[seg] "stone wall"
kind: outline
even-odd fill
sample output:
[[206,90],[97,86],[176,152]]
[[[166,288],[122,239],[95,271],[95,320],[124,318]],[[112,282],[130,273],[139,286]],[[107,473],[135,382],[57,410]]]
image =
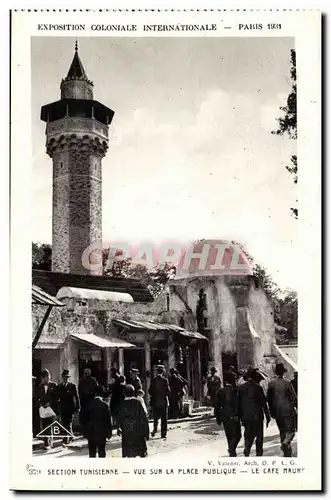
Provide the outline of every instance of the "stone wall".
[[72,80],[63,80],[61,84],[61,99],[93,99],[93,84],[84,79],[78,80],[77,78]]
[[[272,347],[275,342],[275,330],[272,306],[263,290],[256,289],[250,276],[216,276],[212,277],[200,277],[189,280],[176,280],[173,285],[179,295],[183,297],[191,312],[189,316],[194,319],[199,295],[199,289],[205,289],[207,305],[207,331],[209,331],[210,352],[213,363],[221,374],[222,370],[222,354],[237,354],[238,367],[243,368],[249,365],[262,366],[264,357],[272,355]],[[178,303],[174,301],[173,306],[178,307]]]
[[[53,160],[53,239],[52,270],[62,272],[102,274],[102,266],[97,270],[90,271],[82,266],[83,252],[93,243],[100,243],[102,239],[102,171],[101,161],[108,148],[108,135],[101,138],[88,127],[84,128],[88,119],[82,119],[81,125],[82,129],[74,134],[68,127],[68,117],[56,122],[57,127],[63,124],[63,130],[59,129],[55,136],[53,129],[47,136],[47,152]],[[79,122],[76,118],[75,127],[79,126]],[[90,122],[94,124],[96,120],[90,118]]]
[[[274,356],[275,332],[272,307],[263,291],[255,288],[247,279],[241,281],[236,278],[235,282],[222,276],[214,278],[199,278],[186,282],[186,287],[181,285],[175,292],[170,285],[170,309],[168,311],[167,288],[151,303],[127,303],[92,300],[87,300],[85,306],[76,301],[73,309],[63,308],[53,308],[40,339],[40,344],[57,342],[62,344],[71,333],[94,333],[98,335],[116,336],[117,332],[112,323],[112,319],[128,319],[154,321],[182,326],[191,331],[197,331],[196,310],[200,288],[205,289],[207,305],[207,331],[212,362],[222,375],[222,354],[236,354],[239,368],[243,368],[250,364],[262,367],[273,364],[272,356]],[[33,329],[35,334],[45,311],[45,307],[33,305]]]
[[[163,322],[163,318],[168,317],[173,321],[166,321],[177,324],[182,311],[168,313],[166,310],[166,298],[164,294],[161,294],[154,302],[146,304],[142,303],[129,303],[105,301],[101,301],[94,299],[90,299],[83,302],[87,305],[83,305],[78,301],[69,300],[70,308],[67,307],[59,308],[54,307],[44,327],[42,335],[40,339],[40,344],[57,342],[62,343],[69,334],[76,333],[94,333],[98,335],[115,335],[115,329],[112,324],[112,319],[131,319]],[[46,311],[44,306],[32,304],[32,315],[33,337],[36,333],[39,325]]]
[[251,286],[248,298],[248,305],[253,326],[257,332],[261,339],[262,345],[262,350],[264,355],[273,355],[273,350],[272,346],[276,343],[274,318],[274,314],[272,306],[264,291],[253,286]]

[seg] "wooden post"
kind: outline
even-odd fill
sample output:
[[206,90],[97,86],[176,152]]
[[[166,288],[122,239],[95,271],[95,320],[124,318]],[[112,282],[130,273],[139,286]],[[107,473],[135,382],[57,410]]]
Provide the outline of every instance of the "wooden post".
[[119,367],[118,369],[120,374],[123,375],[124,375],[124,352],[123,348],[119,348]]
[[190,349],[187,349],[186,347],[186,369],[187,373],[188,389],[188,396],[191,397],[192,397],[192,392],[191,373],[191,362]]
[[176,359],[175,344],[174,335],[175,334],[171,333],[168,338],[168,367],[169,371],[171,368],[176,368]]
[[146,397],[147,399],[150,383],[151,377],[147,376],[147,372],[151,372],[151,349],[149,339],[145,340],[144,344],[145,358],[145,387]]
[[64,354],[63,359],[65,368],[69,370],[71,377],[71,382],[77,385],[79,381],[79,362],[78,358],[79,354],[77,347],[77,345],[69,335],[66,339],[64,346]]
[[200,402],[201,400],[201,375],[200,356],[200,352],[199,347],[197,344],[193,344],[195,345],[192,345],[192,363],[193,383],[194,387],[193,391],[194,399],[195,401]]
[[110,382],[110,370],[112,366],[111,348],[108,347],[104,349],[104,369],[106,370],[107,376],[107,384],[111,383]]

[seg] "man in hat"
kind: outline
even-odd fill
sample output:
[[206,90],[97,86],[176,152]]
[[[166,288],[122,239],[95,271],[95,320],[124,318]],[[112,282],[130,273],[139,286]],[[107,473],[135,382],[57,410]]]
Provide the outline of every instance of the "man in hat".
[[134,387],[135,391],[135,397],[137,397],[139,389],[140,390],[142,390],[142,385],[141,381],[139,377],[139,370],[135,368],[131,368],[129,373],[129,377],[128,384],[132,385]]
[[94,397],[96,388],[98,385],[97,381],[91,374],[91,369],[85,367],[84,372],[84,376],[80,379],[79,383],[78,388],[79,397],[81,410],[80,411],[80,423],[83,428],[83,433],[86,421],[85,417],[86,415],[86,409],[88,404]]
[[234,374],[230,372],[225,372],[223,378],[224,384],[224,388],[220,388],[216,394],[215,403],[216,420],[219,425],[223,424],[224,429],[228,444],[229,457],[236,457],[236,449],[241,438],[241,428],[238,413],[238,392],[236,386],[236,378]]
[[[59,407],[59,411],[61,419],[61,423],[66,430],[72,435],[72,424],[73,416],[75,412],[79,411],[80,407],[78,394],[76,385],[69,381],[70,377],[69,369],[64,369],[61,376],[63,381],[58,385],[57,390],[58,403]],[[72,436],[68,436],[63,439],[63,445],[68,444],[72,440]]]
[[209,396],[211,403],[212,406],[215,407],[215,399],[217,391],[220,389],[221,385],[221,381],[220,376],[216,375],[217,369],[213,366],[210,371],[211,375],[207,378],[207,395]]
[[116,422],[117,416],[119,412],[121,403],[124,399],[124,396],[121,385],[120,376],[116,368],[112,367],[110,371],[111,375],[111,381],[109,385],[109,391],[111,396],[110,405],[110,410],[113,421],[113,426],[117,426]]
[[268,427],[270,420],[270,415],[265,395],[261,386],[256,381],[256,370],[250,367],[247,371],[246,376],[247,381],[238,388],[238,414],[245,428],[244,435],[245,444],[244,445],[244,455],[249,457],[254,440],[256,440],[256,456],[263,456],[263,428],[264,416],[265,414],[267,427]]
[[[44,430],[45,429],[54,422],[58,410],[57,405],[57,384],[50,380],[50,373],[48,369],[41,370],[41,382],[36,391],[36,398],[38,403],[39,409],[39,413],[41,420],[41,429]],[[50,447],[50,437],[44,437],[45,448],[47,451]]]
[[285,457],[289,457],[292,456],[292,450],[291,443],[295,435],[296,427],[297,397],[291,383],[283,378],[284,374],[287,370],[282,363],[276,363],[275,370],[276,378],[269,382],[268,390],[267,394],[271,415],[276,421],[279,430],[281,443],[281,448]]
[[161,419],[161,438],[166,438],[167,432],[167,424],[169,400],[169,396],[170,390],[168,380],[164,376],[164,365],[157,365],[156,370],[156,377],[153,378],[149,389],[149,393],[151,397],[151,405],[153,413],[154,422],[154,426],[152,434],[153,438],[157,432],[158,424],[158,420]]
[[87,404],[85,411],[86,422],[85,423],[85,434],[88,440],[89,456],[91,458],[95,458],[97,454],[99,458],[106,458],[106,440],[111,438],[112,434],[111,416],[108,404],[102,400],[104,393],[104,388],[101,386],[97,386],[94,392],[94,396]]
[[237,385],[238,387],[242,385],[247,381],[246,378],[246,374],[244,370],[239,370],[238,373]]
[[184,388],[187,382],[181,377],[176,369],[170,369],[169,384],[170,388],[169,401],[169,418],[173,418],[176,419],[180,417],[181,411],[182,401],[184,394]]

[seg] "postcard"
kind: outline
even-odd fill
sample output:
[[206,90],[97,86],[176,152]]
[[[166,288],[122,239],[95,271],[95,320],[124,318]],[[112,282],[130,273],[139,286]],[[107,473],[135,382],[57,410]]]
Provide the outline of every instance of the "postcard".
[[11,12],[11,174],[10,486],[14,490],[198,491],[322,490],[321,427],[321,82],[321,13],[314,10],[118,10],[18,10]]

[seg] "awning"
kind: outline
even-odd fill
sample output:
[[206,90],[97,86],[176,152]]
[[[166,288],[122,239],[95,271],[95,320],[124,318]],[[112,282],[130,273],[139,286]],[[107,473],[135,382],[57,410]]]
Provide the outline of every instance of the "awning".
[[135,347],[135,345],[118,338],[111,337],[107,338],[98,336],[94,334],[84,333],[80,334],[71,334],[70,336],[78,340],[100,348],[104,348],[108,347],[113,348],[130,348]]
[[115,302],[122,302],[133,303],[134,301],[133,297],[128,293],[116,292],[112,291],[92,289],[72,287],[62,287],[57,294],[57,299],[69,299],[73,298],[83,300],[93,299],[95,300]]
[[51,350],[59,349],[63,349],[64,346],[62,341],[58,342],[41,342],[39,341],[34,348],[35,349],[53,349]]
[[112,321],[114,325],[128,330],[139,331],[151,331],[174,332],[184,336],[201,340],[208,340],[206,337],[198,332],[194,332],[186,330],[176,325],[164,323],[160,323],[148,321],[123,320],[119,319],[113,319]]
[[59,300],[57,298],[50,295],[44,291],[39,287],[35,285],[32,285],[32,303],[37,304],[48,306],[54,306],[61,307],[65,305]]

